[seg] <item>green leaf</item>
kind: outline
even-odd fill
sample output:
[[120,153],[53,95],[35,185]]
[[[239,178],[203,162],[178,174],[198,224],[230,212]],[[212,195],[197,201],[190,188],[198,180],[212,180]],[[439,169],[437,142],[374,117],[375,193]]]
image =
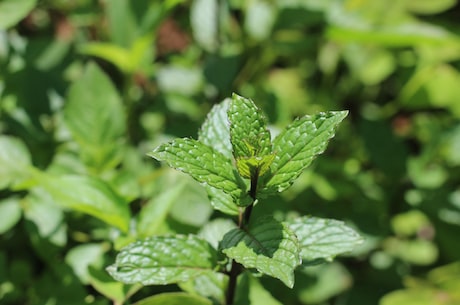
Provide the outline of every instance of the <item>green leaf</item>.
[[349,111],[332,112],[320,113],[313,116],[307,116],[297,119],[278,135],[275,139],[273,145],[273,151],[276,155],[271,165],[271,171],[270,175],[267,179],[266,188],[260,191],[263,193],[281,192],[290,186],[306,167],[308,167],[317,155],[322,153],[326,148],[329,140],[334,136],[336,127],[347,115]]
[[31,156],[25,144],[19,139],[7,136],[0,136],[0,189],[10,186],[14,186],[13,187],[25,179],[28,173],[28,168],[31,164]]
[[0,234],[3,234],[9,230],[16,225],[16,224],[20,219],[22,214],[22,210],[19,199],[14,197],[10,197],[0,201]]
[[65,259],[65,261],[73,270],[75,275],[79,278],[82,283],[87,284],[89,283],[89,277],[90,279],[88,268],[90,266],[101,268],[103,261],[103,255],[106,251],[106,246],[103,244],[89,243],[76,246],[67,252]]
[[239,172],[242,177],[250,179],[252,177],[258,176],[262,176],[269,171],[271,164],[275,157],[275,154],[270,154],[265,156],[259,157],[258,156],[246,158],[239,158],[236,163],[237,163],[237,167]]
[[208,273],[197,277],[187,282],[178,284],[180,288],[185,291],[193,294],[197,294],[219,302],[216,304],[224,304],[225,296],[225,292],[228,285],[228,276],[222,273]]
[[13,26],[26,17],[35,6],[38,0],[2,0],[0,3],[0,29],[3,30]]
[[122,249],[117,256],[115,263],[107,268],[108,272],[117,280],[128,284],[139,283],[146,285],[162,285],[187,281],[200,275],[212,272],[217,264],[217,251],[207,242],[193,235],[186,236],[182,235],[177,235],[173,237],[165,236],[153,237],[135,242]]
[[207,190],[210,201],[213,208],[222,212],[228,215],[238,215],[239,213],[239,209],[232,197],[232,196],[216,188],[210,187],[211,186],[206,186],[206,190]]
[[361,236],[352,229],[348,227],[341,221],[330,219],[326,219],[304,216],[285,223],[289,226],[289,227],[296,235],[299,241],[301,249],[301,256],[305,264],[311,264],[316,262],[331,261],[336,255],[349,252],[356,246],[363,242]]
[[219,28],[218,24],[219,20],[219,5],[217,0],[196,0],[192,2],[190,13],[190,21],[193,33],[194,38],[199,46],[207,51],[212,52],[217,48],[218,44],[218,34],[217,29]]
[[221,243],[221,249],[229,258],[233,259],[247,268],[254,268],[262,273],[279,279],[287,286],[292,288],[294,284],[294,269],[301,264],[299,243],[295,235],[286,224],[281,223],[269,218],[263,218],[256,222],[247,230],[238,228],[232,230],[225,235]]
[[185,293],[177,292],[172,293],[164,293],[149,297],[142,300],[133,304],[134,305],[212,305],[213,303],[209,300],[200,296],[192,295]]
[[94,216],[109,224],[117,227],[124,232],[128,231],[130,219],[130,213],[127,202],[113,191],[107,184],[97,178],[82,176],[65,175],[57,176],[48,175],[44,173],[39,173],[38,175],[41,187],[51,195],[56,204],[65,207]]
[[65,122],[75,140],[79,143],[83,151],[84,157],[90,164],[99,167],[103,165],[108,166],[115,162],[119,139],[126,131],[125,114],[122,102],[115,88],[108,77],[96,65],[91,63],[87,66],[82,78],[75,82],[70,88],[66,105],[64,111],[64,116]]
[[214,105],[201,127],[198,134],[198,140],[220,152],[225,156],[230,159],[232,158],[232,145],[230,141],[230,128],[229,126],[227,112],[229,108],[231,100],[227,98],[219,104]]
[[[158,147],[148,155],[160,161],[165,161],[169,166],[186,173],[190,175],[199,182],[219,189],[231,195],[236,201],[248,195],[244,191],[246,187],[243,181],[234,170],[231,161],[227,159],[224,155],[218,152],[198,141],[191,139],[183,138],[185,139],[177,139],[169,143],[163,144]],[[247,199],[241,202],[247,203]]]
[[237,95],[233,94],[231,103],[228,112],[228,119],[230,123],[230,138],[233,149],[233,154],[236,160],[240,158],[258,156],[264,156],[271,153],[271,138],[270,133],[267,128],[266,118],[251,100]]

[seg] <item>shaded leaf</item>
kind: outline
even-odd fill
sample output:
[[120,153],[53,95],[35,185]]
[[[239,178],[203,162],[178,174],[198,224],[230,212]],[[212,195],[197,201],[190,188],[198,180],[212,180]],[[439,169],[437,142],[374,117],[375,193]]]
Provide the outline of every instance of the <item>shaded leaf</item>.
[[294,284],[294,269],[301,264],[299,243],[295,235],[286,224],[281,223],[269,218],[264,218],[254,223],[248,230],[238,228],[232,230],[225,235],[221,243],[221,249],[229,258],[233,259],[247,268],[254,268],[262,273],[279,279],[287,286],[292,288]]
[[348,113],[347,111],[332,112],[320,113],[313,116],[307,116],[297,119],[278,135],[275,139],[273,145],[273,151],[276,155],[271,166],[271,172],[267,179],[266,188],[260,191],[268,193],[277,191],[280,192],[289,187],[305,168],[309,166],[315,157],[326,149],[329,140],[334,136],[337,125],[345,118]]
[[106,269],[116,280],[129,284],[138,283],[145,285],[162,285],[187,281],[197,276],[211,272],[217,264],[217,252],[209,243],[195,236],[176,235],[175,237],[163,236],[151,237],[144,240],[137,241],[122,249],[117,256],[115,263]]
[[356,246],[363,242],[363,239],[352,229],[346,226],[344,222],[331,219],[326,219],[304,216],[285,223],[289,226],[289,227],[296,235],[299,241],[301,249],[300,253],[305,265],[316,261],[321,262],[325,260],[330,261],[339,254],[350,252]]
[[185,293],[177,292],[172,293],[164,293],[160,294],[150,297],[144,299],[138,302],[134,303],[134,305],[212,305],[213,303],[209,300],[205,298],[198,296]]
[[243,190],[247,187],[235,171],[230,161],[225,156],[200,142],[192,139],[183,138],[185,139],[177,139],[171,142],[159,146],[148,155],[160,161],[165,161],[171,167],[189,174],[199,182],[221,190],[229,194],[236,200],[246,196]]

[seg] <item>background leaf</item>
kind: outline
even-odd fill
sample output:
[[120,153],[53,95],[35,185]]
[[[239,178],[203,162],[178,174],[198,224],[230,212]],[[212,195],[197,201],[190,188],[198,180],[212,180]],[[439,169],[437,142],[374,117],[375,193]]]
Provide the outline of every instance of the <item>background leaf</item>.
[[323,260],[330,261],[337,255],[342,253],[349,252],[363,241],[361,237],[353,230],[340,221],[329,219],[318,218],[305,216],[287,222],[288,227],[296,234],[299,241],[301,249],[300,255],[304,261],[303,264]]
[[0,136],[0,189],[17,184],[27,177],[28,168],[31,164],[31,157],[27,148],[21,140],[13,137],[5,136]]
[[263,273],[279,279],[287,286],[292,288],[294,284],[294,269],[302,262],[299,255],[300,249],[296,236],[287,226],[272,219],[263,219],[255,222],[247,231],[242,229],[236,228],[225,234],[220,247],[225,254],[247,268],[254,268]]
[[74,176],[70,175],[57,177],[43,173],[39,174],[40,186],[51,195],[55,203],[61,206],[85,213],[100,219],[107,223],[116,227],[124,232],[128,231],[130,219],[130,212],[128,207],[128,203],[115,193],[107,184],[100,180],[95,178],[82,176]]
[[30,12],[35,6],[38,0],[2,0],[0,3],[0,29],[6,29],[13,26],[27,16]]
[[347,115],[348,111],[339,111],[335,112],[322,113],[312,116],[307,116],[297,119],[278,135],[273,142],[273,150],[276,155],[271,167],[271,174],[267,179],[266,188],[261,192],[270,192],[275,190],[280,192],[289,187],[305,168],[309,166],[315,157],[326,149],[329,140],[334,136],[336,127]]
[[142,300],[138,302],[134,303],[134,305],[185,305],[183,304],[192,305],[212,305],[211,301],[202,297],[197,296],[184,293],[165,293],[157,295]]
[[193,235],[186,236],[182,235],[177,235],[173,237],[151,237],[144,240],[137,241],[122,249],[117,256],[115,263],[107,268],[108,272],[117,280],[128,284],[141,283],[144,285],[161,285],[173,283],[183,282],[203,274],[214,271],[213,270],[217,264],[217,252],[205,241]]

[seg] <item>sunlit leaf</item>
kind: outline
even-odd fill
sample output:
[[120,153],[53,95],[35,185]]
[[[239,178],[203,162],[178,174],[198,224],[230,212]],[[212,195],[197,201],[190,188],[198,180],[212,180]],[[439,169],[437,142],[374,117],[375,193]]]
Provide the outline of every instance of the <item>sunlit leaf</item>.
[[115,263],[107,268],[108,272],[117,280],[121,281],[128,284],[140,283],[144,285],[161,285],[186,281],[203,274],[213,271],[217,264],[217,251],[207,242],[195,236],[175,235],[177,236],[157,236],[134,242],[121,250],[116,259]]

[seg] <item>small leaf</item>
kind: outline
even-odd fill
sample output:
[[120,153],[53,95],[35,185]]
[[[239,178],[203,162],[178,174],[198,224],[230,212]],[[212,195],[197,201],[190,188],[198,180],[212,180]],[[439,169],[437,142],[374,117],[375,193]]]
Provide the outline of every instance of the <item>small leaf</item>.
[[209,112],[205,121],[202,125],[199,131],[198,136],[198,140],[206,145],[211,147],[220,152],[229,159],[233,158],[232,157],[232,146],[230,142],[230,129],[228,120],[227,113],[231,100],[227,98],[219,104],[214,105],[210,112]]
[[294,269],[301,264],[299,243],[295,235],[287,225],[268,218],[263,218],[254,224],[249,230],[245,230],[238,228],[232,230],[225,235],[221,243],[222,250],[229,258],[233,259],[247,268],[255,268],[260,272],[279,279],[287,286],[292,288],[294,284]]
[[23,181],[27,176],[29,168],[31,164],[31,156],[25,144],[20,139],[8,136],[0,136],[0,189],[10,186],[14,186]]
[[208,186],[206,188],[210,202],[214,209],[218,210],[228,215],[239,215],[239,209],[232,197],[232,196],[224,192],[219,189]]
[[274,153],[264,156],[260,157],[256,156],[247,158],[240,158],[236,160],[238,171],[242,177],[250,179],[252,177],[258,176],[262,176],[267,173],[270,168],[270,166],[275,157]]
[[231,103],[228,112],[228,117],[230,124],[230,138],[233,148],[233,154],[236,160],[243,157],[264,156],[271,153],[271,138],[270,133],[266,127],[267,123],[265,117],[252,101],[243,97],[233,94]]
[[117,256],[115,264],[108,267],[107,270],[116,280],[129,284],[140,283],[144,285],[162,285],[187,281],[195,277],[211,272],[217,264],[217,252],[209,243],[193,235],[186,236],[182,235],[177,235],[173,237],[165,236],[158,236],[135,242],[122,249]]
[[140,301],[133,304],[134,305],[212,305],[213,303],[209,300],[205,298],[198,296],[180,292],[175,292],[171,293],[163,293],[146,298]]
[[0,3],[0,30],[3,30],[13,26],[27,16],[37,4],[37,0],[2,0]]
[[308,264],[317,261],[322,262],[323,260],[330,261],[336,256],[343,253],[349,252],[356,246],[363,242],[361,236],[352,229],[348,227],[341,221],[330,219],[325,219],[306,216],[287,222],[288,227],[296,234],[299,241],[301,249],[301,256],[305,264]]
[[329,140],[334,136],[336,127],[347,115],[349,111],[339,111],[335,112],[320,113],[313,116],[307,116],[297,119],[276,137],[273,144],[273,151],[276,155],[271,166],[271,174],[266,180],[266,188],[261,190],[263,193],[280,192],[289,187],[305,168],[309,166],[315,157],[326,149]]
[[0,234],[3,234],[15,226],[20,219],[22,214],[22,210],[19,199],[14,197],[10,197],[0,201]]
[[183,138],[185,139],[177,139],[169,143],[164,144],[158,147],[148,155],[160,161],[165,161],[171,167],[189,174],[199,182],[219,189],[229,194],[240,203],[239,199],[247,196],[244,191],[246,188],[245,184],[235,171],[230,160],[220,153],[198,141],[191,139]]
[[128,203],[111,189],[108,185],[101,180],[92,177],[68,175],[54,176],[43,173],[36,173],[40,182],[40,186],[51,195],[56,204],[65,207],[91,215],[119,228],[119,229],[127,233],[130,220],[130,212],[128,208]]

